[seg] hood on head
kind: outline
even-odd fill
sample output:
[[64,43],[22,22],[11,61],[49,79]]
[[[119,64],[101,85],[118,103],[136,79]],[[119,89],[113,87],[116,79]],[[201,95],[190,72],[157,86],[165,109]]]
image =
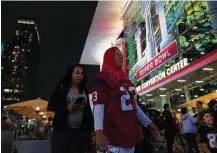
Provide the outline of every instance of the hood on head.
[[117,65],[115,61],[115,56],[116,50],[119,48],[115,47],[112,47],[110,48],[105,52],[104,57],[102,68],[102,70],[105,70],[110,72],[119,71],[120,71],[120,70]]
[[189,115],[190,114],[185,114],[181,116],[181,120],[187,120],[187,119]]

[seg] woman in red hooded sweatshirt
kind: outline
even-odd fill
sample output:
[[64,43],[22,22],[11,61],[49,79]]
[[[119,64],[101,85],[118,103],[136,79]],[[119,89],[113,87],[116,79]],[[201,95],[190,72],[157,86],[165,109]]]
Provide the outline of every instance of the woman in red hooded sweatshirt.
[[102,70],[96,77],[96,80],[92,88],[92,99],[94,106],[94,117],[96,136],[96,144],[98,152],[104,152],[112,147],[114,150],[111,152],[128,153],[134,153],[134,147],[142,138],[141,131],[139,127],[138,120],[145,126],[151,128],[157,138],[160,138],[159,132],[156,127],[146,115],[142,111],[136,102],[136,94],[135,87],[132,83],[126,76],[123,71],[122,68],[123,57],[121,51],[116,47],[112,47],[105,52]]

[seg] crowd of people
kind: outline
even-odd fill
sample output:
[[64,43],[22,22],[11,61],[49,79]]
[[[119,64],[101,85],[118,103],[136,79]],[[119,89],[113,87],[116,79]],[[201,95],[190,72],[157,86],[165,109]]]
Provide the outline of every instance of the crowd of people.
[[16,117],[13,115],[4,115],[2,116],[1,125],[1,130],[4,131],[12,131],[15,133],[13,138],[14,140],[19,139],[20,136],[31,133],[48,133],[51,131],[52,131],[51,125],[52,121],[52,117],[49,117],[47,121],[45,123],[45,120],[41,120],[40,118],[30,119],[24,116],[22,118],[20,117]]
[[[85,86],[87,77],[84,68],[80,65],[69,67],[63,79],[57,85],[51,97],[47,107],[48,111],[54,111],[55,115],[53,121],[53,132],[51,142],[51,147],[52,153],[81,153],[91,151],[89,146],[96,146],[97,152],[127,153],[142,152],[152,152],[149,141],[152,135],[154,135],[154,140],[158,142],[163,141],[159,131],[164,130],[164,134],[167,144],[167,152],[172,153],[174,141],[177,134],[184,133],[187,143],[189,152],[194,153],[199,153],[198,144],[196,140],[199,131],[201,147],[205,153],[217,153],[217,145],[216,132],[214,126],[216,122],[216,100],[210,101],[209,110],[205,110],[192,117],[184,107],[181,111],[182,115],[180,121],[171,113],[169,104],[164,104],[164,111],[159,119],[153,120],[147,112],[139,106],[135,88],[133,84],[125,74],[122,69],[123,56],[120,50],[116,47],[110,47],[105,53],[101,72],[97,74],[96,79],[89,93]],[[91,109],[90,101],[93,103],[93,109]],[[144,149],[138,149],[141,145]],[[91,93],[91,99],[88,98]],[[215,116],[215,122],[213,118]]]
[[[167,149],[168,153],[172,153],[174,149],[175,137],[178,137],[181,142],[182,148],[185,145],[183,141],[186,140],[187,152],[186,150],[183,152],[200,153],[200,150],[201,151],[205,153],[212,153],[217,152],[217,142],[216,140],[217,136],[216,132],[216,128],[217,120],[216,122],[217,112],[217,101],[212,99],[209,103],[208,108],[198,107],[198,106],[202,106],[202,102],[198,101],[197,103],[197,111],[193,114],[189,113],[187,108],[183,108],[181,109],[181,113],[180,120],[178,120],[176,116],[172,115],[168,104],[164,104],[164,112],[163,110],[162,115],[165,125],[164,124],[165,132],[165,136],[167,144]],[[183,137],[179,136],[183,134]]]
[[[182,129],[186,139],[189,152],[198,153],[199,153],[198,144],[199,143],[201,148],[203,152],[208,153],[212,153],[217,152],[217,133],[216,129],[217,119],[216,121],[217,113],[217,101],[215,100],[211,100],[208,105],[209,109],[205,109],[202,107],[198,107],[197,111],[194,115],[190,115],[187,108],[182,108],[181,111],[181,129]],[[199,101],[197,102],[199,106],[202,106],[202,102]]]

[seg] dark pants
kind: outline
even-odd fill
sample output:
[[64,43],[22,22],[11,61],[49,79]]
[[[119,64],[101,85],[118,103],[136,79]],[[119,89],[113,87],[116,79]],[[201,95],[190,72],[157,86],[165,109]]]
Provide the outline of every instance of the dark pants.
[[173,147],[175,135],[173,134],[165,134],[166,141],[167,145],[167,152],[169,153],[173,153]]
[[153,148],[153,147],[150,143],[142,141],[135,146],[135,150],[134,153],[152,153],[154,149]]
[[196,139],[196,134],[192,133],[186,133],[185,136],[187,143],[189,153],[199,153],[198,145]]
[[51,153],[82,153],[83,151],[83,136],[79,129],[54,129],[53,132],[51,140]]
[[152,146],[152,141],[153,139],[152,134],[148,128],[142,127],[142,132],[144,137],[143,140],[142,140],[137,144],[136,144],[134,153],[152,153],[154,149],[153,144]]

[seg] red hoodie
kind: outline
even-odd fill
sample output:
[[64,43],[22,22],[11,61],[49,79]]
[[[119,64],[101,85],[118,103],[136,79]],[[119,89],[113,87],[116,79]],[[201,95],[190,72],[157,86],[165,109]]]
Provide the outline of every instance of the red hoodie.
[[136,103],[134,98],[136,94],[135,93],[135,87],[129,79],[125,75],[123,71],[116,65],[115,60],[116,47],[112,47],[105,52],[104,59],[102,70],[98,75],[95,83],[92,89],[93,97],[93,105],[101,104],[105,104],[104,122],[103,129],[105,134],[108,138],[111,145],[126,148],[130,148],[135,146],[141,139],[141,132],[138,123],[136,112],[136,106],[135,108]]

